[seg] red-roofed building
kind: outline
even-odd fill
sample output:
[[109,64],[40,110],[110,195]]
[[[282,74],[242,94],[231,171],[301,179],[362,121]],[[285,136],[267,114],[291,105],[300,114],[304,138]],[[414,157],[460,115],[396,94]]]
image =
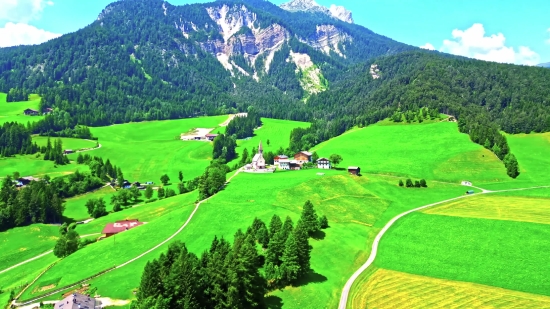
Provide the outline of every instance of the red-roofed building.
[[209,141],[213,141],[218,135],[219,134],[206,134],[205,136]]
[[105,234],[105,237],[109,237],[113,235],[130,229],[144,224],[143,222],[139,222],[139,220],[135,219],[128,219],[130,220],[125,220],[117,221],[114,223],[108,223],[105,227],[102,232],[102,234]]

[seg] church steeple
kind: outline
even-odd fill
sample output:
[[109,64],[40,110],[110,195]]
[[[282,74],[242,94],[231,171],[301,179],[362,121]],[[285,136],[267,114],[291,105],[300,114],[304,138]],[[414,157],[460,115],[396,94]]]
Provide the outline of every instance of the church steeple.
[[263,151],[262,142],[260,141],[258,149],[258,153],[264,154],[263,153]]

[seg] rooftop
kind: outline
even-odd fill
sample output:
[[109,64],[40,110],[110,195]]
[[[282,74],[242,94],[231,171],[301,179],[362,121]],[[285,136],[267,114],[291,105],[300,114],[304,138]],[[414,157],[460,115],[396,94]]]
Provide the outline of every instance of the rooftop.
[[57,302],[54,307],[56,309],[96,309],[96,303],[95,298],[84,295],[77,293],[75,293],[70,295],[61,301]]
[[144,223],[136,219],[128,219],[130,220],[125,220],[117,221],[114,223],[108,223],[105,227],[102,232],[102,234],[115,234],[144,224]]

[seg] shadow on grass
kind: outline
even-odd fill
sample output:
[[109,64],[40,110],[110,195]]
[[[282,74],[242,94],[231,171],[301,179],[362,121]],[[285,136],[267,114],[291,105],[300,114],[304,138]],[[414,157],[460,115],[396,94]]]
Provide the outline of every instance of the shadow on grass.
[[324,240],[326,236],[326,233],[324,231],[320,230],[316,232],[312,234],[311,233],[311,237],[316,240]]
[[305,286],[312,283],[322,283],[327,281],[329,279],[325,276],[314,272],[315,271],[310,271],[309,273],[295,282],[294,286],[298,287],[303,286]]
[[272,309],[279,309],[283,307],[283,300],[279,297],[272,295],[265,297],[265,302],[267,306],[267,308]]

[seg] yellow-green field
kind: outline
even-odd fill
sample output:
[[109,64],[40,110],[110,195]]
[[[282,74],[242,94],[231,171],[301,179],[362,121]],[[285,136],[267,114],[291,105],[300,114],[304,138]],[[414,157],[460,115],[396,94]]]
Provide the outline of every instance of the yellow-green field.
[[6,101],[7,93],[0,93],[0,125],[6,122],[11,122],[15,121],[21,123],[26,124],[29,122],[34,122],[39,120],[43,118],[43,116],[28,116],[24,115],[23,111],[28,108],[38,110],[41,98],[37,95],[32,95],[29,97],[30,101],[18,102],[13,102],[7,103]]
[[550,308],[550,297],[499,288],[473,283],[439,279],[383,269],[377,269],[370,277],[368,281],[363,281],[357,286],[363,293],[354,298],[349,302],[350,308],[401,308],[405,309],[440,308],[542,308]]
[[463,200],[451,202],[447,204],[424,210],[423,213],[432,214],[473,218],[480,218],[500,220],[520,221],[546,224],[550,224],[550,198],[534,198],[514,196],[506,196],[500,195],[489,194],[476,196]]
[[[51,137],[50,139],[53,146],[54,140],[61,139],[64,151],[66,149],[70,149],[74,151],[86,148],[87,149],[96,147],[97,142],[96,141],[80,139],[72,138],[65,138]],[[44,136],[35,136],[31,139],[39,146],[46,146],[48,137]]]

